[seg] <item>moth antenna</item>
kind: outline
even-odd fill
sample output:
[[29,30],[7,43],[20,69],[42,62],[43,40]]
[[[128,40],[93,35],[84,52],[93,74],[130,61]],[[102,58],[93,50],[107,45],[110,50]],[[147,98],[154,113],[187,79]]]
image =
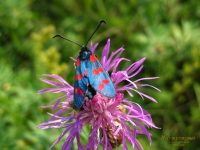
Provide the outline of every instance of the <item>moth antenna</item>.
[[85,46],[87,46],[88,43],[94,34],[101,25],[103,22],[106,26],[106,22],[103,20],[101,20],[98,25],[97,27],[88,40]]
[[83,47],[81,45],[73,41],[66,38],[60,34],[58,34],[53,37],[54,38],[59,37],[63,39],[71,42],[81,47]]

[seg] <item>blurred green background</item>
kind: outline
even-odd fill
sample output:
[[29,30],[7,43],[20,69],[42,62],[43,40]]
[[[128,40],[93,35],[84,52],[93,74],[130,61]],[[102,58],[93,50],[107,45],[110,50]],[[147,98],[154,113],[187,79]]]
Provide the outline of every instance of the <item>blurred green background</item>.
[[[159,79],[146,82],[159,88],[163,92],[158,92],[150,88],[141,88],[141,91],[157,99],[158,103],[154,103],[147,99],[143,100],[134,92],[135,97],[129,99],[138,103],[151,114],[156,125],[163,129],[148,129],[152,134],[153,144],[150,146],[146,136],[141,136],[137,137],[145,149],[166,150],[195,150],[200,149],[200,119],[199,115],[200,111],[200,0],[129,0],[125,1],[121,0],[116,1],[110,0],[105,1],[99,0],[94,1],[92,0],[77,1],[69,0],[45,0],[41,1],[37,0],[1,0],[0,3],[0,150],[46,150],[57,138],[63,130],[55,129],[42,130],[35,127],[48,119],[47,112],[52,112],[51,109],[42,109],[41,106],[47,105],[59,95],[50,94],[38,95],[37,90],[50,86],[40,82],[39,78],[44,74],[59,74],[73,85],[75,70],[72,61],[68,58],[71,56],[77,58],[79,51],[79,47],[69,42],[59,39],[51,39],[54,35],[59,33],[77,42],[82,45],[84,45],[100,20],[105,20],[108,24],[102,26],[93,37],[91,41],[99,44],[96,54],[100,60],[102,49],[109,37],[111,40],[111,52],[124,45],[125,51],[122,56],[128,58],[133,62],[145,57],[144,68],[142,72],[135,78],[154,76],[159,76]],[[172,137],[193,137],[193,140],[179,141],[172,140]],[[123,62],[119,69],[125,69],[131,62]],[[62,146],[64,139],[59,143],[52,149],[58,149]],[[180,141],[184,145],[176,145]]]

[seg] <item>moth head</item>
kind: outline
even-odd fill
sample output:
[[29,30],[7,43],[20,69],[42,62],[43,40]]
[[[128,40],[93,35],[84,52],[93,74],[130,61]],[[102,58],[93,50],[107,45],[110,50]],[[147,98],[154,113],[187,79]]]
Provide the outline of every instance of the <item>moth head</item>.
[[80,51],[79,56],[81,60],[85,60],[89,58],[89,57],[92,53],[86,46],[82,46],[81,49],[81,53]]

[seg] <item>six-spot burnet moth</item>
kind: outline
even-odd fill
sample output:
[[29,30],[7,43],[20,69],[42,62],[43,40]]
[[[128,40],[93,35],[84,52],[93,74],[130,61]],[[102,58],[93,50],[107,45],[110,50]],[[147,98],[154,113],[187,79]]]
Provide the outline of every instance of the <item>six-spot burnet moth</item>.
[[105,24],[107,23],[103,20],[101,21],[100,21],[97,27],[90,37],[87,42],[83,47],[79,44],[66,38],[59,34],[54,36],[53,38],[58,37],[69,41],[81,47],[81,50],[78,56],[76,63],[75,83],[74,84],[74,98],[73,107],[77,109],[80,109],[83,103],[86,96],[91,100],[96,93],[96,91],[101,94],[109,98],[113,98],[116,94],[116,91],[114,86],[108,74],[104,69],[101,64],[96,57],[87,47],[87,45],[91,38],[103,22]]

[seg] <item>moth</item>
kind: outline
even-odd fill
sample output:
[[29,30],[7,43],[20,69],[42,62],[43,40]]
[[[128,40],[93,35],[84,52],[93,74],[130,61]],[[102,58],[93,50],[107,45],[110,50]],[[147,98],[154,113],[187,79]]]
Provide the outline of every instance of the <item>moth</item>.
[[87,45],[91,38],[103,22],[105,24],[107,23],[103,20],[101,20],[98,25],[97,27],[90,37],[87,42],[83,47],[79,44],[66,38],[59,34],[56,35],[52,38],[59,37],[69,41],[81,47],[81,49],[77,58],[76,65],[75,79],[74,88],[74,100],[73,104],[76,109],[80,109],[84,102],[84,100],[86,96],[90,99],[92,99],[96,93],[96,91],[101,94],[109,98],[113,98],[116,94],[116,91],[113,83],[110,78],[108,74],[104,69],[100,62],[99,62],[97,58],[87,47]]

